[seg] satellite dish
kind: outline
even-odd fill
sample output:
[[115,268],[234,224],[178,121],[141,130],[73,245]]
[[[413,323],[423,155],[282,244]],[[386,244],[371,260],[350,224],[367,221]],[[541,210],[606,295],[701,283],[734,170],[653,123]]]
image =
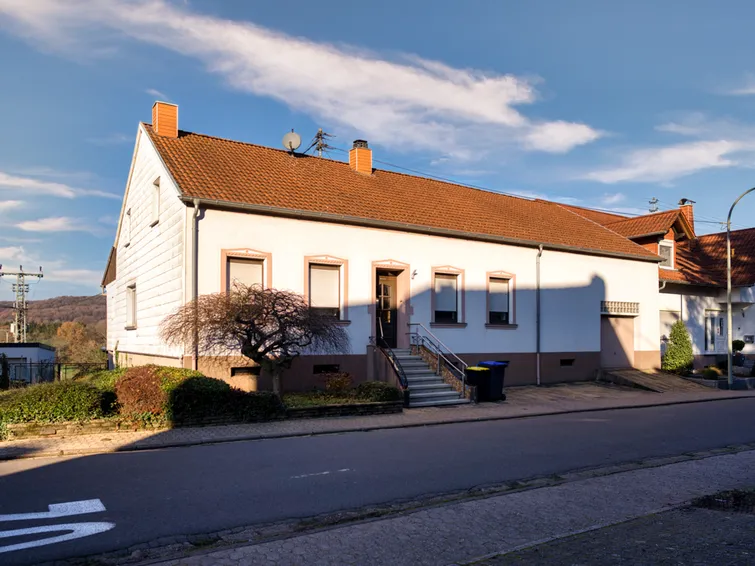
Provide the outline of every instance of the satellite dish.
[[296,133],[292,129],[292,131],[284,135],[283,140],[283,145],[285,149],[292,152],[299,148],[301,144],[301,137]]

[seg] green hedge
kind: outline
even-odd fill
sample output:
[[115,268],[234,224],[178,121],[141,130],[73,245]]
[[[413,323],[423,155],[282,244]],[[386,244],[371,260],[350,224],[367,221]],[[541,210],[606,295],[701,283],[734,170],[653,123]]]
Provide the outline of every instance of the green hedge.
[[402,399],[402,393],[395,387],[383,382],[371,381],[360,383],[356,389],[356,396],[374,402],[385,402],[398,401]]
[[101,390],[114,392],[116,382],[127,372],[126,368],[117,368],[119,369],[107,370],[101,370],[77,376],[74,380],[81,382],[88,383]]
[[0,423],[82,421],[105,417],[114,411],[114,394],[99,389],[90,384],[73,381],[63,381],[61,382],[45,383],[7,391],[0,394]]
[[280,413],[282,409],[279,399],[271,393],[253,393],[233,389],[224,381],[207,377],[196,371],[156,366],[144,366],[129,369],[115,384],[121,415],[132,418],[183,423],[213,418],[233,420],[245,422],[269,419]]

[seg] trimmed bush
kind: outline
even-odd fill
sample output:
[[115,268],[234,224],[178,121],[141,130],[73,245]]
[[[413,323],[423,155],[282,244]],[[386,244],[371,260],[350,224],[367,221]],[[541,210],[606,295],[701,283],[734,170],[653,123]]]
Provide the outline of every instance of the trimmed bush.
[[272,393],[252,393],[233,389],[224,381],[207,377],[196,371],[150,365],[130,368],[115,384],[121,414],[129,418],[166,420],[172,422],[188,423],[213,418],[243,421],[253,421],[269,419],[282,411],[280,400]]
[[736,339],[732,341],[732,349],[733,353],[740,352],[745,348],[745,342],[742,340]]
[[669,372],[681,374],[692,369],[694,360],[691,339],[686,327],[682,321],[678,320],[673,325],[669,334],[669,341],[664,355],[662,361],[662,369]]
[[119,368],[111,370],[101,370],[89,373],[83,374],[74,378],[77,381],[88,383],[101,390],[115,392],[115,383],[126,373],[126,368]]
[[84,421],[103,417],[113,412],[113,397],[89,384],[72,381],[64,381],[34,385],[20,389],[14,389],[0,394],[0,423],[38,422]]
[[337,372],[335,373],[329,373],[325,375],[325,389],[328,393],[337,394],[344,394],[352,388],[352,380],[351,375],[347,372]]
[[360,383],[356,389],[356,397],[373,402],[385,402],[398,401],[402,399],[402,394],[397,388],[383,382],[373,381]]
[[721,371],[717,368],[711,367],[707,367],[703,370],[702,374],[705,379],[710,379],[714,380],[719,378],[721,375]]

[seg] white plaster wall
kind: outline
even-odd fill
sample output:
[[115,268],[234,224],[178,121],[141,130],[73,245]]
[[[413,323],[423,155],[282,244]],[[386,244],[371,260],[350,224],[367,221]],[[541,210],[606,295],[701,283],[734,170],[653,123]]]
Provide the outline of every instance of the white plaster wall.
[[[726,317],[726,296],[725,291],[695,287],[668,286],[666,290],[662,291],[659,298],[660,310],[680,312],[683,320],[691,336],[693,344],[693,351],[695,355],[715,354],[715,352],[705,352],[705,320],[706,312],[715,311]],[[733,339],[743,339],[745,334],[755,334],[755,305],[735,303],[732,310]],[[755,354],[755,346],[748,344],[743,352],[747,354]],[[748,297],[746,289],[742,297]],[[738,298],[739,290],[735,290]]]
[[[349,328],[353,353],[364,353],[372,328],[367,306],[372,300],[372,262],[390,259],[409,264],[416,275],[411,282],[413,321],[430,325],[430,305],[431,268],[448,265],[465,270],[466,286],[466,329],[432,328],[433,332],[454,351],[466,353],[531,352],[535,351],[535,249],[414,234],[205,209],[199,224],[199,294],[219,292],[221,280],[220,250],[224,248],[248,248],[272,254],[273,287],[304,292],[304,256],[327,255],[347,259],[349,263]],[[596,351],[600,350],[600,300],[640,302],[641,312],[635,323],[635,349],[657,351],[659,347],[657,266],[653,263],[604,258],[545,250],[542,257],[543,352]],[[499,270],[515,273],[517,280],[516,313],[517,330],[486,329],[486,272]]]
[[[132,227],[130,244],[123,219],[117,242],[117,278],[107,288],[108,329],[107,350],[180,357],[184,349],[169,347],[159,339],[159,325],[164,318],[184,302],[184,232],[186,221],[186,207],[179,199],[177,190],[146,134],[139,129],[132,173],[121,215],[122,220],[127,210],[131,209]],[[137,292],[137,329],[126,331],[126,287],[135,281]],[[152,195],[155,180],[160,177],[160,207],[159,222],[152,227]]]

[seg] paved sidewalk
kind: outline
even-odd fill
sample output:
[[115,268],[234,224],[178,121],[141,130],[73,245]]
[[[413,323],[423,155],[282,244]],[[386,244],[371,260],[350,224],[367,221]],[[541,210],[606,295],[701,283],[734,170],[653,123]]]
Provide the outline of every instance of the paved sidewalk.
[[504,403],[483,403],[476,405],[406,409],[402,414],[278,421],[263,423],[169,429],[160,431],[112,432],[85,435],[55,436],[46,438],[0,442],[0,460],[34,457],[67,456],[248,440],[420,426],[459,422],[516,418],[573,412],[639,407],[751,397],[755,397],[755,392],[725,392],[713,389],[697,393],[656,393],[596,383],[583,383],[545,387],[517,387],[507,389],[508,400]]
[[284,539],[161,562],[159,566],[198,566],[287,565],[327,566],[387,564],[395,566],[469,564],[523,548],[675,508],[695,498],[727,489],[747,488],[755,484],[755,450],[569,482],[559,485],[427,509],[386,519],[360,523]]

